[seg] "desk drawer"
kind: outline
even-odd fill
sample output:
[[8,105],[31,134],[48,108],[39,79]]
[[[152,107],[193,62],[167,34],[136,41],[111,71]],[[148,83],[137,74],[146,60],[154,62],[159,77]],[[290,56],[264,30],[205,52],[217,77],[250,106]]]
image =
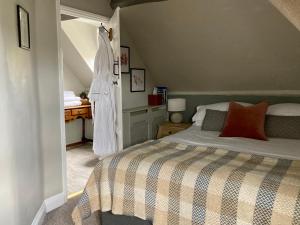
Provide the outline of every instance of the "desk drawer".
[[71,110],[65,110],[65,117],[69,116],[73,115],[72,114]]
[[72,114],[73,116],[87,114],[88,112],[88,108],[83,108],[81,109],[72,109]]

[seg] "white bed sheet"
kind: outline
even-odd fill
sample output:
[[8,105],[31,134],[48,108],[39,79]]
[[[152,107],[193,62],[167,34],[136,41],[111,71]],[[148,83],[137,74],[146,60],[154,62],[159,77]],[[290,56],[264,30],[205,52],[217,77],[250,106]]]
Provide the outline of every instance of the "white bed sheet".
[[243,138],[230,138],[218,137],[220,133],[213,131],[202,131],[200,126],[193,126],[188,129],[173,135],[163,138],[163,140],[171,142],[180,143],[191,145],[210,146],[234,151],[243,152],[273,157],[289,159],[296,160],[300,160],[300,140],[286,139],[271,138],[267,141],[263,141],[251,139]]

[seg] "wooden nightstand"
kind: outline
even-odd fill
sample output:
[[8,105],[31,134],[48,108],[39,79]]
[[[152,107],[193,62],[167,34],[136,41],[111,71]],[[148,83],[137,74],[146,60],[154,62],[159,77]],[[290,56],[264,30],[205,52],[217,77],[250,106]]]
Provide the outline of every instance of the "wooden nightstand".
[[188,123],[183,123],[177,124],[169,122],[168,122],[161,124],[159,127],[158,133],[157,135],[157,139],[163,138],[163,137],[171,135],[177,133],[186,129],[190,127],[192,125]]

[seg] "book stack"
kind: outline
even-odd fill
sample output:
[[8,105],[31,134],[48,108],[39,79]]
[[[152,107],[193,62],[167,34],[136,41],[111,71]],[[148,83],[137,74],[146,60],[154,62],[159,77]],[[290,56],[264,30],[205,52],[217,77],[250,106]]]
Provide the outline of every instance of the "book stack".
[[168,88],[163,86],[158,86],[157,88],[156,86],[157,94],[162,96],[162,104],[167,104],[168,96]]

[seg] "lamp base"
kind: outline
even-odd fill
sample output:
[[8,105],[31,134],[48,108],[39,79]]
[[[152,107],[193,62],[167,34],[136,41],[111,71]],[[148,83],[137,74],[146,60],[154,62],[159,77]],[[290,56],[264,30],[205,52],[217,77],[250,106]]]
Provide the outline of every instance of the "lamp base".
[[175,112],[171,114],[170,118],[171,122],[176,123],[182,123],[183,119],[183,117],[182,113],[178,112]]

